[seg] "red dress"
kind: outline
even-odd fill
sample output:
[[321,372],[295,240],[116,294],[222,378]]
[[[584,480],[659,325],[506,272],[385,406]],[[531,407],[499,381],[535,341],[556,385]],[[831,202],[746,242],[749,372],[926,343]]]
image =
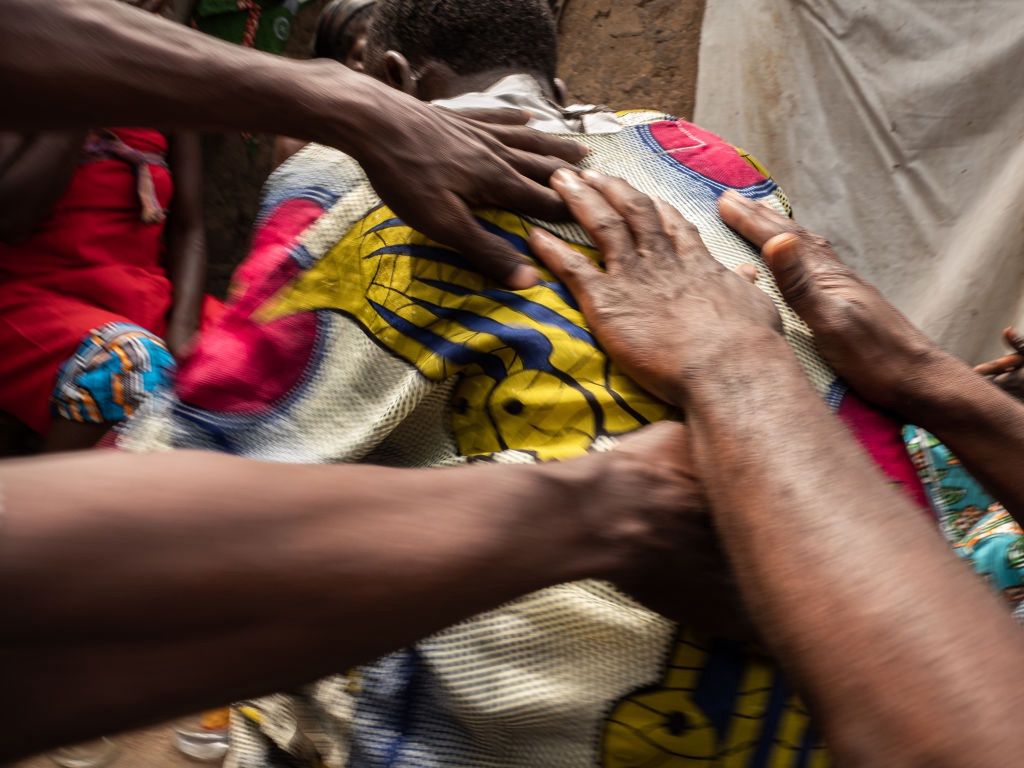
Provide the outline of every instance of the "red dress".
[[[110,322],[130,322],[162,337],[166,330],[166,318],[172,302],[172,287],[162,264],[164,253],[164,222],[149,224],[142,221],[135,169],[123,159],[105,157],[83,160],[50,215],[27,240],[16,244],[0,243],[0,408],[42,433],[50,424],[49,401],[59,367],[71,356],[89,331]],[[156,199],[166,209],[173,198],[173,180],[166,166],[167,138],[153,129],[119,128],[111,131],[132,149],[147,153]]]

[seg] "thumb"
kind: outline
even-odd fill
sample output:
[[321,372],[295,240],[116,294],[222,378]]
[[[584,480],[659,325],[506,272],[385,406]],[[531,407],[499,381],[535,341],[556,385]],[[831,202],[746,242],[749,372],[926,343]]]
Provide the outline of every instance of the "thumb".
[[762,247],[762,255],[787,303],[801,316],[812,310],[817,291],[807,263],[805,243],[801,237],[794,233],[783,233],[770,238]]

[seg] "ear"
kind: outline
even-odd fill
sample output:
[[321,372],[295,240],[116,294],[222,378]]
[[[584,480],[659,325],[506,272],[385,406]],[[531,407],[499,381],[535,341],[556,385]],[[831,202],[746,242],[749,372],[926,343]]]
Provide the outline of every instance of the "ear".
[[555,77],[552,82],[555,100],[558,105],[564,107],[568,102],[568,93],[566,83],[560,78]]
[[411,66],[405,56],[397,51],[389,50],[384,55],[384,79],[387,84],[403,92],[416,97],[418,90],[418,83]]

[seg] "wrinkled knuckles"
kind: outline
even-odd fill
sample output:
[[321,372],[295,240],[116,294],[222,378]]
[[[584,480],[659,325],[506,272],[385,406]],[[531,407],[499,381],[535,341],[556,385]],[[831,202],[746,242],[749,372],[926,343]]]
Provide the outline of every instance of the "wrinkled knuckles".
[[[594,239],[609,239],[619,234],[622,230],[622,220],[612,214],[600,214],[593,222],[589,228]],[[578,199],[577,193],[571,193],[570,196]]]

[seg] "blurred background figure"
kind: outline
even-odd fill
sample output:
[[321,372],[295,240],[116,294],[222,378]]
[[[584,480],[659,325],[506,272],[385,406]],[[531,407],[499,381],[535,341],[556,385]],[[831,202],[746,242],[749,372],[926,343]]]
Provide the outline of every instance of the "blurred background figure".
[[313,47],[313,58],[331,58],[357,71],[364,72],[363,57],[369,23],[375,0],[332,0],[325,7],[318,20]]
[[[183,353],[206,313],[217,311],[218,302],[204,298],[206,251],[200,198],[202,165],[198,140],[194,134],[180,134],[171,139],[153,128],[121,127],[74,131],[0,135],[0,280],[5,285],[0,300],[0,408],[35,433],[34,446],[49,450],[77,449],[92,446],[111,426],[130,416],[149,394],[167,385],[175,366],[175,356]],[[159,11],[164,3],[152,1],[144,10]]]
[[[363,72],[363,56],[367,34],[375,0],[329,0],[318,19],[312,49],[312,57],[332,59],[358,72]],[[309,142],[284,136],[277,136],[274,147],[273,164],[274,169],[305,146]]]
[[278,54],[283,53],[293,30],[293,21],[299,10],[308,0],[173,0],[169,3],[174,9],[173,15],[180,19],[191,19],[192,26],[203,32],[227,41],[263,51]]

